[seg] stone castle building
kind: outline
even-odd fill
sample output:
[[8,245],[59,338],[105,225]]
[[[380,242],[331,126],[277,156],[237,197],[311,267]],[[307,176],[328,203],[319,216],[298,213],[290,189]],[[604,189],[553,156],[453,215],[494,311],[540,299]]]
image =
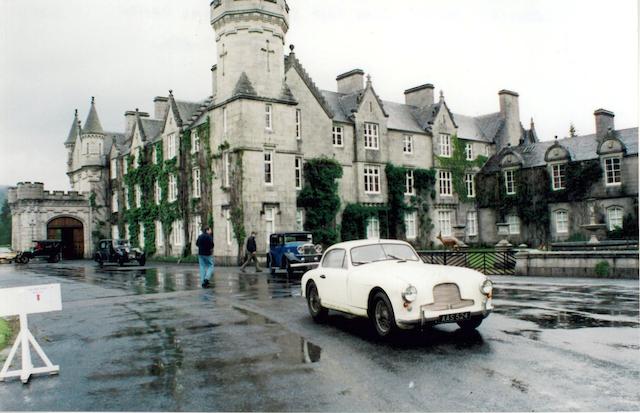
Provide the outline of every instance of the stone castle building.
[[[217,65],[213,67],[211,89],[200,102],[179,101],[172,93],[154,98],[154,116],[136,109],[125,111],[124,132],[104,131],[93,99],[84,125],[76,113],[65,145],[68,150],[68,175],[74,191],[67,194],[44,192],[41,184],[21,183],[9,193],[14,222],[14,248],[23,248],[34,238],[60,234],[77,247],[74,254],[90,257],[94,242],[101,237],[127,238],[158,255],[184,256],[195,251],[194,242],[202,225],[213,225],[217,262],[233,262],[239,251],[238,235],[256,231],[259,250],[265,251],[271,232],[305,229],[305,210],[297,206],[297,196],[305,184],[304,163],[322,157],[335,160],[344,170],[338,186],[342,210],[349,204],[385,206],[390,196],[384,167],[389,163],[405,169],[404,193],[407,203],[415,194],[413,169],[436,169],[435,193],[429,209],[429,240],[417,240],[421,220],[413,210],[404,214],[405,238],[423,244],[435,242],[437,235],[456,236],[470,244],[497,242],[496,225],[505,218],[489,204],[478,207],[476,180],[487,158],[492,171],[516,165],[503,160],[508,152],[521,161],[521,167],[541,167],[560,159],[591,159],[601,155],[601,147],[585,149],[576,158],[569,140],[556,143],[568,150],[564,156],[531,159],[523,154],[531,147],[537,155],[551,144],[539,141],[532,121],[529,130],[521,125],[518,93],[506,90],[498,92],[496,111],[482,116],[468,116],[451,111],[442,92],[437,95],[431,83],[405,90],[405,103],[385,101],[376,93],[372,79],[359,68],[337,76],[336,91],[320,90],[297,57],[293,45],[286,51],[286,37],[289,26],[289,8],[285,0],[212,0],[210,22],[215,32]],[[627,178],[636,190],[620,196],[637,197],[637,128],[623,133],[615,142]],[[455,157],[455,147],[464,148],[465,176],[454,176],[447,160]],[[376,216],[366,220],[367,236],[376,237],[387,233]],[[64,226],[54,233],[59,218],[76,227],[74,232]],[[462,182],[465,194],[455,193],[456,182]],[[628,202],[620,203],[626,213],[634,207]],[[339,212],[335,225],[342,223]]]

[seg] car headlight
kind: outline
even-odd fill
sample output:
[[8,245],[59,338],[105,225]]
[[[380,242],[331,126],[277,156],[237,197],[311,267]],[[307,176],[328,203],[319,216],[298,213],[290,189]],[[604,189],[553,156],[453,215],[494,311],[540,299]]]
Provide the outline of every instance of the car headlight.
[[486,295],[489,296],[493,295],[492,294],[493,287],[493,283],[488,279],[486,279],[482,284],[480,288],[481,292]]
[[314,248],[315,248],[316,253],[320,254],[321,252],[322,254],[322,249],[323,251],[322,245],[318,244],[316,244]]
[[408,302],[412,302],[416,300],[417,296],[417,290],[415,286],[409,285],[402,293],[402,297],[404,300]]
[[297,250],[298,254],[302,254],[304,253],[304,249],[302,245],[301,245],[297,247]]

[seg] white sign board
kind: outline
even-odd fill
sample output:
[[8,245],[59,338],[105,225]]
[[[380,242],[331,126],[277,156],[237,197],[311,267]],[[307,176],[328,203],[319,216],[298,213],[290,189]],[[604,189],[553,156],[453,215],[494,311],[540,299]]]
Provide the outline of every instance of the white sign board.
[[50,285],[28,286],[4,289],[0,289],[0,317],[10,316],[24,314],[31,314],[58,311],[62,311],[61,292],[60,284],[48,284]]

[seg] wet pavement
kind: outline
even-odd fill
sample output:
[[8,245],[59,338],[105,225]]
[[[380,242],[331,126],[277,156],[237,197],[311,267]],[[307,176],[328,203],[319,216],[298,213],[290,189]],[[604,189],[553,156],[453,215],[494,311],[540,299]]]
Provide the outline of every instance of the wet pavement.
[[640,410],[640,345],[638,281],[626,280],[567,279],[494,277],[496,310],[474,333],[464,333],[454,325],[443,325],[424,331],[403,332],[389,342],[377,341],[367,321],[332,312],[326,324],[314,324],[300,295],[300,277],[239,272],[237,268],[218,268],[211,290],[200,289],[196,266],[153,264],[146,267],[109,267],[99,269],[89,262],[69,262],[60,264],[0,265],[0,288],[48,283],[62,283],[63,312],[29,316],[30,328],[51,360],[62,368],[59,376],[33,378],[26,386],[15,380],[0,384],[0,410],[201,411],[511,411]]

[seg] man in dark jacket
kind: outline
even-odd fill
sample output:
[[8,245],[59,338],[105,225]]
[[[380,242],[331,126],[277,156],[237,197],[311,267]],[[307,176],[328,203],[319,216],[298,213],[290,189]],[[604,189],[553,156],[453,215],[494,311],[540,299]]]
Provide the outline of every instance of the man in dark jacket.
[[245,273],[245,267],[249,264],[252,259],[255,263],[256,272],[261,272],[261,271],[256,253],[257,250],[256,245],[255,236],[255,232],[252,232],[246,244],[247,258],[243,265],[241,266],[240,270]]
[[202,288],[209,288],[211,279],[214,271],[214,265],[213,254],[214,244],[212,236],[212,231],[210,227],[204,227],[201,234],[196,241],[196,246],[198,247],[198,251],[200,278]]

